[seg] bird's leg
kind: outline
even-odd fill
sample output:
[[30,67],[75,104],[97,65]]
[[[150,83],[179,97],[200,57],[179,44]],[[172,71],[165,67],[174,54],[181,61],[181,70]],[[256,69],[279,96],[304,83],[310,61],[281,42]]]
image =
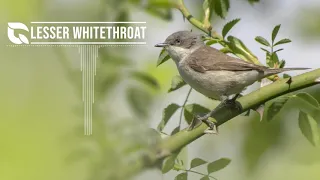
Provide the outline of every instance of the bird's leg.
[[240,105],[236,103],[236,99],[240,96],[242,95],[240,94],[236,94],[235,96],[230,99],[228,98],[227,97],[224,101],[225,104],[223,104],[231,107],[234,107],[241,110],[241,107],[238,106]]
[[206,118],[207,119],[217,112],[220,109],[224,106],[226,105],[228,106],[232,105],[230,106],[237,106],[236,101],[236,100],[240,95],[241,94],[236,94],[233,98],[229,99],[227,96],[223,96],[221,97],[221,101],[218,105],[217,107],[207,114],[200,119],[202,119]]
[[193,129],[201,124],[202,121],[204,123],[209,127],[206,131],[205,129],[205,133],[210,134],[216,134],[218,133],[217,128],[214,122],[210,121],[209,119],[211,115],[211,114],[213,111],[208,113],[203,116],[199,115],[194,116],[192,121],[188,128],[186,129],[189,131]]
[[194,117],[199,121],[201,121],[207,125],[208,127],[209,128],[204,131],[207,134],[218,134],[218,130],[216,124],[208,119],[211,117],[212,112],[214,113],[216,109],[214,109],[214,110],[210,112],[204,116],[201,117],[199,116]]
[[240,95],[241,94],[237,94],[232,98],[230,99],[226,96],[222,96],[222,100],[218,106],[210,112],[204,116],[200,117],[195,117],[200,121],[201,121],[207,125],[208,127],[208,128],[205,132],[205,133],[212,134],[217,134],[218,132],[217,126],[216,126],[214,122],[213,122],[208,119],[220,109],[225,106],[229,106],[233,107],[240,108],[236,102],[236,100]]
[[204,133],[209,134],[218,134],[218,130],[216,124],[208,119],[225,104],[225,100],[224,100],[220,102],[217,107],[210,112],[205,115],[200,117],[201,116],[196,116],[196,118],[198,121],[202,121],[204,123],[208,126],[208,129],[205,130]]
[[199,116],[194,116],[191,123],[190,124],[187,129],[189,131],[190,131],[201,124],[202,120],[201,122],[197,117]]

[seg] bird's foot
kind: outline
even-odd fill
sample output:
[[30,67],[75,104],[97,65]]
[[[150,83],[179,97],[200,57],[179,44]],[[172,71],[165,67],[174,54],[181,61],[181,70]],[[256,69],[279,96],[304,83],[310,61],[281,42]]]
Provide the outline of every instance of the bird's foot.
[[226,98],[213,110],[207,114],[203,116],[200,116],[198,115],[194,117],[191,123],[187,129],[189,131],[193,129],[201,124],[201,122],[205,123],[208,127],[208,129],[204,131],[207,134],[218,134],[218,130],[217,127],[214,122],[213,122],[208,119],[220,109],[224,106],[226,106],[230,108],[230,109],[234,109],[234,108],[241,112],[242,109],[241,104],[236,101],[236,100],[240,95],[241,94],[237,94],[232,98],[230,99]]
[[196,116],[194,116],[191,123],[190,124],[187,129],[187,131],[190,131],[199,126],[202,122],[203,121],[199,120]]
[[218,129],[215,125],[213,129],[209,128],[208,128],[203,132],[206,134],[214,134],[218,135]]
[[209,134],[218,134],[218,129],[215,123],[209,120],[209,119],[211,115],[211,113],[209,113],[206,115],[201,117],[199,116],[198,116],[195,118],[199,120],[197,121],[200,121],[204,123],[208,126],[208,129],[205,130],[204,133]]

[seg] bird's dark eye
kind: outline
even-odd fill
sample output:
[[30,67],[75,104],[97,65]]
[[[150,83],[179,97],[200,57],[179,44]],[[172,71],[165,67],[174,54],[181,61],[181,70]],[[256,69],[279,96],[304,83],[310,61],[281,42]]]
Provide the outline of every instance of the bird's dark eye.
[[176,39],[175,42],[175,43],[179,44],[181,42],[180,39]]

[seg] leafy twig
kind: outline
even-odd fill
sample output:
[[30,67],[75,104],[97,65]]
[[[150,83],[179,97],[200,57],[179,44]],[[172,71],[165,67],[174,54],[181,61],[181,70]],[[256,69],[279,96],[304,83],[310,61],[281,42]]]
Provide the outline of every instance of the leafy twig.
[[178,125],[179,129],[180,130],[181,125],[182,121],[182,117],[184,110],[184,108],[187,102],[192,90],[192,88],[190,88],[188,92],[185,100],[182,106],[181,107],[180,115],[179,120],[179,127]]
[[193,17],[186,7],[183,0],[177,0],[177,6],[176,4],[177,9],[181,11],[182,15],[193,25],[207,34],[211,34],[211,37],[219,39],[223,39],[221,35],[220,35],[215,31],[211,29],[211,33],[208,28],[205,27],[205,26],[202,22],[197,19]]
[[206,176],[207,176],[216,180],[218,179],[212,176],[201,173],[196,171],[185,169],[181,169],[181,170],[186,172],[190,172],[201,175]]
[[[206,15],[205,18],[205,23],[203,23],[195,18],[196,17],[193,17],[186,7],[183,0],[177,0],[177,5],[175,6],[182,14],[185,18],[187,18],[190,23],[213,38],[218,39],[223,41],[219,41],[220,45],[225,46],[223,47],[228,47],[228,46],[223,40],[223,36],[221,35],[212,28],[212,26],[209,21],[206,20]],[[256,64],[261,65],[261,62],[253,55],[254,56],[249,56],[251,62]],[[209,27],[211,28],[208,28]]]

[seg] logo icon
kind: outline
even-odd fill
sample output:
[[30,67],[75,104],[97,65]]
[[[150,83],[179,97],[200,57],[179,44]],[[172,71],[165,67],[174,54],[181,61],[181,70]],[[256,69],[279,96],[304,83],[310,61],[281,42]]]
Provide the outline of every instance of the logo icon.
[[29,32],[29,31],[28,27],[24,24],[19,22],[12,22],[8,23],[8,32],[7,30],[9,40],[13,43],[16,44],[29,44],[28,38],[25,36],[21,34],[17,34],[20,36],[18,37],[16,37],[14,33],[14,30],[19,29],[21,29]]

